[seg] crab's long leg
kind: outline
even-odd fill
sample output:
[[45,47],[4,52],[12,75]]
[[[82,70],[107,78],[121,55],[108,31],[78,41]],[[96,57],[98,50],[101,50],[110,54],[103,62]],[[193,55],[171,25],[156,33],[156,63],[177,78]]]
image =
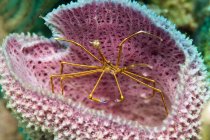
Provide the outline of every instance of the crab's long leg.
[[82,45],[72,40],[70,40],[62,38],[54,38],[57,40],[66,41],[71,43],[75,45],[80,47],[82,49],[88,54],[96,60],[103,64],[104,63],[93,54]]
[[139,75],[129,71],[125,70],[126,71],[122,71],[124,72],[131,75],[135,76],[139,78],[141,78],[150,82],[155,82],[155,80],[142,76]]
[[167,115],[168,115],[168,108],[167,108],[163,93],[160,89],[155,88],[141,81],[130,75],[125,72],[123,72],[121,73],[127,76],[137,82],[145,86],[154,90],[159,93],[160,93],[164,107]]
[[124,97],[121,90],[118,79],[117,78],[116,74],[113,74],[117,85],[118,89],[120,93],[120,98],[119,102],[123,101],[124,99]]
[[139,31],[135,33],[130,35],[121,41],[119,45],[118,44],[119,49],[119,53],[118,54],[116,66],[119,66],[120,62],[120,60],[122,52],[123,45],[126,41],[135,36],[141,34],[145,34],[158,38],[161,42],[162,40],[162,38],[158,37],[160,36],[157,36],[145,31]]
[[61,66],[60,73],[61,75],[63,73],[63,69],[64,65],[65,64],[69,65],[83,68],[88,68],[95,69],[102,68],[99,66],[95,66],[89,65],[79,64],[67,62],[62,61],[60,62]]
[[142,63],[138,63],[140,64],[132,64],[128,66],[122,68],[122,69],[126,69],[125,70],[134,68],[138,66],[143,67],[147,67],[151,69],[152,69],[152,66],[148,64]]
[[64,77],[61,77],[60,82],[61,92],[63,96],[64,94],[64,87],[63,83]]
[[101,102],[100,99],[95,98],[93,97],[93,93],[94,93],[97,87],[103,76],[105,72],[105,70],[103,70],[95,85],[88,97],[89,99],[94,101],[97,102]]
[[129,77],[135,81],[136,81],[141,84],[156,91],[156,92],[160,92],[162,91],[149,85],[144,83],[145,82],[140,81],[134,77],[129,74],[125,72],[123,72],[121,73]]
[[[124,72],[130,75],[143,79],[153,83],[154,88],[156,85],[156,81],[152,79],[142,76],[139,75],[129,71],[125,70],[124,71]],[[149,97],[145,99],[152,99],[150,98],[154,97],[155,93],[155,90],[153,90],[153,94]]]
[[[52,91],[54,94],[54,89],[53,78],[56,77],[61,77],[61,81],[62,80],[65,78],[71,78],[84,76],[93,74],[98,72],[102,72],[104,70],[102,69],[98,69],[94,70],[90,70],[81,72],[79,72],[68,74],[55,74],[50,76],[50,82]],[[62,81],[61,84],[62,86]]]
[[53,78],[56,77],[61,77],[59,76],[51,75],[50,77],[50,81],[52,93],[54,93],[54,87]]
[[164,97],[163,92],[160,92],[161,98],[164,105],[165,111],[166,111],[166,115],[168,115],[168,107],[167,109],[166,103]]

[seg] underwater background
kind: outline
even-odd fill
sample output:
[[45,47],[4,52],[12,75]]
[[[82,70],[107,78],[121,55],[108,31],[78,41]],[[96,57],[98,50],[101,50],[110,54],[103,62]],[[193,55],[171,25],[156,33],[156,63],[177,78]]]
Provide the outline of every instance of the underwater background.
[[[197,46],[199,51],[202,55],[208,71],[208,77],[210,80],[210,0],[138,0],[139,3],[143,3],[147,5],[150,9],[154,10],[156,13],[165,17],[174,23],[180,31],[188,36],[193,39],[193,43]],[[48,37],[52,36],[51,32],[48,27],[44,24],[44,20],[40,17],[44,16],[53,9],[57,7],[62,4],[67,4],[72,0],[0,0],[0,45],[3,39],[10,33],[15,32],[29,32],[34,33]],[[12,116],[11,111],[6,108],[6,102],[3,98],[3,94],[1,91],[0,96],[0,140],[26,140],[30,139],[30,137],[25,129],[20,127],[14,117]],[[203,130],[201,133],[203,140],[210,140],[210,123],[209,124],[203,124]],[[210,121],[210,117],[205,119]],[[209,112],[209,117],[210,115],[210,110]]]

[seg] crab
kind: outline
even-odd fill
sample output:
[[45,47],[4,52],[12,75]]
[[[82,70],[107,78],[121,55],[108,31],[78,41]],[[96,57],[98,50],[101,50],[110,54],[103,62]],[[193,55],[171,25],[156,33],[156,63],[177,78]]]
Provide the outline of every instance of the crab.
[[[102,103],[106,103],[106,101],[101,99],[96,98],[93,96],[95,91],[103,77],[105,73],[108,73],[112,75],[116,83],[119,93],[120,97],[114,101],[117,102],[121,102],[126,99],[125,98],[121,89],[120,84],[118,80],[117,75],[120,74],[124,75],[140,84],[141,84],[146,87],[152,89],[152,95],[146,98],[147,99],[151,99],[157,93],[159,93],[161,97],[166,114],[167,116],[168,114],[168,109],[164,98],[164,94],[160,89],[156,88],[156,81],[145,76],[139,75],[133,72],[129,71],[129,69],[132,69],[138,66],[145,67],[152,69],[152,66],[144,63],[136,64],[132,64],[128,66],[120,67],[120,63],[122,52],[123,44],[131,38],[133,38],[133,37],[141,34],[145,34],[156,38],[162,41],[162,38],[145,31],[140,30],[140,31],[134,33],[125,38],[120,42],[118,46],[119,50],[116,64],[112,64],[103,54],[101,50],[101,44],[99,40],[95,40],[89,43],[97,50],[101,58],[101,60],[97,57],[82,45],[78,43],[73,40],[69,40],[64,38],[54,38],[57,40],[69,42],[79,47],[83,50],[94,59],[99,62],[102,66],[87,65],[68,62],[62,61],[60,63],[60,74],[56,74],[50,75],[50,82],[52,90],[53,94],[54,93],[54,89],[53,78],[60,78],[60,82],[61,92],[63,96],[64,94],[64,87],[63,80],[67,78],[73,78],[91,75],[97,73],[101,73],[93,88],[88,97],[91,101]],[[64,65],[69,65],[82,68],[88,68],[92,70],[87,70],[85,71],[67,74],[63,74],[63,69]],[[147,81],[152,83],[152,85],[146,84],[146,83],[139,80],[139,79],[143,79]]]

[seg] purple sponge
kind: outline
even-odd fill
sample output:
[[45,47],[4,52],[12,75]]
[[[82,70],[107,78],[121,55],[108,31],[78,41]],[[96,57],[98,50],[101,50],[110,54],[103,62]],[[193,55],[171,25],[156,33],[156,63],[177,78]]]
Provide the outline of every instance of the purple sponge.
[[[135,2],[131,2],[127,0],[89,0],[88,2],[84,0],[80,0],[76,3],[71,3],[67,5],[62,5],[57,9],[50,13],[44,18],[47,24],[53,32],[54,37],[58,37],[73,40],[83,45],[100,59],[100,57],[96,49],[89,42],[98,39],[101,43],[102,52],[111,63],[115,64],[117,59],[118,51],[118,45],[123,39],[140,30],[145,31],[157,36],[161,37],[163,41],[145,34],[139,35],[131,39],[124,44],[120,66],[122,67],[134,64],[144,63],[149,64],[152,68],[137,67],[131,71],[151,78],[157,81],[157,88],[163,91],[169,112],[168,116],[165,115],[165,110],[160,95],[157,93],[154,98],[145,101],[144,97],[151,94],[152,90],[135,82],[127,77],[122,75],[118,75],[119,83],[126,100],[121,103],[110,102],[119,96],[118,90],[113,78],[109,73],[105,74],[103,79],[95,92],[94,97],[110,100],[107,104],[96,103],[91,101],[87,98],[99,76],[100,72],[89,76],[66,79],[64,83],[64,95],[61,95],[60,81],[59,77],[54,79],[55,93],[51,92],[50,75],[60,73],[60,61],[100,66],[101,64],[88,55],[80,47],[64,42],[60,42],[35,35],[11,34],[4,40],[3,47],[0,51],[1,55],[0,57],[1,67],[0,72],[1,76],[0,83],[5,91],[6,97],[9,101],[8,106],[12,108],[15,112],[20,113],[21,121],[27,122],[28,127],[40,128],[44,131],[50,131],[56,138],[105,139],[186,139],[194,137],[198,137],[200,123],[199,119],[201,110],[204,104],[209,97],[208,92],[209,92],[206,80],[206,72],[199,54],[189,39],[175,29],[173,25],[165,19],[156,15],[151,11]],[[72,73],[86,70],[76,67],[65,65],[63,73]]]

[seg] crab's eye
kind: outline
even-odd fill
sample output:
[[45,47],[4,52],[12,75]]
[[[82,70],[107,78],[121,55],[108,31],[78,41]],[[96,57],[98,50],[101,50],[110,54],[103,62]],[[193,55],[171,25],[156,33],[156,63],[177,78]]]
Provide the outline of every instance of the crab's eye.
[[93,46],[93,47],[98,49],[100,46],[100,41],[98,40],[93,40],[95,41],[90,42]]

